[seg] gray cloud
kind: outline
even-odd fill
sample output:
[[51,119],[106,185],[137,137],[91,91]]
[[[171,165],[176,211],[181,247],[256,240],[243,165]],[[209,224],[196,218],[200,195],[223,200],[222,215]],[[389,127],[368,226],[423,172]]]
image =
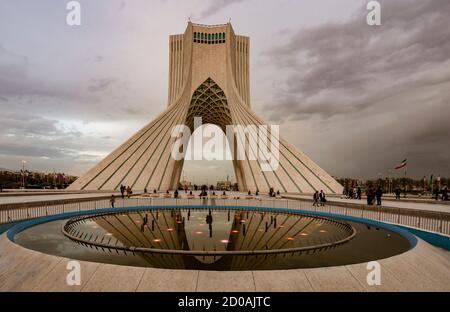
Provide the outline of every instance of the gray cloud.
[[[347,22],[323,24],[312,28],[298,30],[288,37],[285,45],[271,49],[263,54],[263,58],[278,67],[279,72],[287,77],[271,102],[277,105],[266,106],[266,114],[273,122],[309,125],[308,134],[314,143],[305,144],[311,156],[326,168],[335,168],[332,173],[342,176],[372,177],[379,172],[385,173],[404,157],[410,158],[410,174],[418,176],[440,172],[444,175],[450,173],[450,148],[448,141],[450,110],[450,20],[445,12],[450,12],[450,2],[437,0],[416,1],[382,1],[382,26],[370,27],[365,24],[365,8],[359,8]],[[300,140],[297,136],[291,139],[302,147]]]
[[28,160],[30,164],[36,165],[41,164],[47,168],[57,164],[60,166],[65,163],[70,163],[72,168],[76,168],[80,164],[85,164],[92,165],[100,160],[98,148],[98,143],[101,142],[107,147],[111,148],[111,138],[107,136],[99,138],[94,138],[69,127],[64,126],[57,120],[31,114],[24,112],[19,114],[6,112],[0,116],[0,124],[3,130],[0,134],[0,158],[2,165],[15,169],[18,161],[24,159]]
[[24,56],[18,55],[7,50],[0,44],[0,93],[4,96],[1,98],[5,98],[4,94],[5,95],[13,93],[22,93],[24,88],[19,85],[16,81],[21,81],[26,83],[27,78],[27,68],[29,65],[28,59]]
[[116,83],[116,79],[112,78],[102,78],[100,79],[93,79],[91,80],[91,84],[88,88],[89,91],[92,92],[101,92],[107,90],[115,81]]
[[360,113],[382,99],[419,86],[441,83],[450,80],[450,70],[441,67],[450,60],[450,21],[445,12],[450,12],[450,3],[437,0],[415,1],[413,6],[410,1],[386,1],[382,3],[383,26],[371,27],[365,24],[365,9],[358,10],[349,21],[341,23],[330,23],[307,29],[302,29],[287,39],[288,43],[280,48],[274,48],[265,54],[270,62],[290,72],[283,89],[276,96],[281,102],[274,111],[273,118],[293,117],[302,119],[315,114],[328,118],[337,114]]
[[199,14],[199,19],[201,20],[210,16],[216,14],[223,9],[231,5],[242,2],[245,0],[213,0],[212,2],[211,0],[209,6],[205,7],[207,8]]
[[[415,175],[436,174],[449,175],[450,152],[447,139],[450,95],[449,21],[445,13],[450,11],[448,0],[382,1],[382,27],[368,27],[365,23],[366,11],[358,0],[318,2],[308,1],[253,1],[251,6],[243,1],[160,1],[156,4],[145,0],[132,1],[123,8],[124,0],[97,1],[89,5],[87,24],[76,29],[65,26],[60,10],[51,0],[43,0],[38,2],[6,0],[0,3],[0,166],[16,168],[21,159],[28,159],[33,167],[45,170],[57,167],[79,175],[162,111],[166,105],[168,64],[167,35],[182,32],[187,14],[194,12],[211,23],[222,22],[231,11],[236,30],[252,37],[252,106],[270,121],[281,124],[281,133],[330,173],[342,176],[371,177],[391,167],[406,157],[410,160],[409,172]],[[185,168],[189,178],[196,175],[211,176],[217,171],[208,169],[208,165]],[[232,171],[232,167],[223,171],[220,176]]]

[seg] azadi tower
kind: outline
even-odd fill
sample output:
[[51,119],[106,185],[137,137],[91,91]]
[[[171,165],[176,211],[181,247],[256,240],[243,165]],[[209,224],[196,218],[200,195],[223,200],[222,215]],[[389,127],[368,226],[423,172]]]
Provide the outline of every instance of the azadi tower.
[[[185,123],[193,132],[194,117],[202,117],[203,124],[216,124],[224,130],[227,125],[265,125],[264,121],[252,112],[250,102],[249,60],[250,42],[249,37],[236,35],[230,23],[221,25],[200,25],[189,22],[184,34],[170,36],[170,66],[168,100],[167,109],[70,186],[68,190],[116,190],[122,185],[131,186],[133,190],[174,190],[178,185],[183,166],[183,159],[177,161],[171,157],[171,149],[176,138],[171,137],[172,127]],[[322,190],[327,193],[342,193],[342,186],[301,151],[280,137],[279,142],[279,164],[275,171],[262,171],[259,160],[250,158],[232,161],[239,188],[243,192],[253,191],[267,192],[270,187],[281,192],[306,193]],[[272,134],[267,134],[267,141],[271,142]]]

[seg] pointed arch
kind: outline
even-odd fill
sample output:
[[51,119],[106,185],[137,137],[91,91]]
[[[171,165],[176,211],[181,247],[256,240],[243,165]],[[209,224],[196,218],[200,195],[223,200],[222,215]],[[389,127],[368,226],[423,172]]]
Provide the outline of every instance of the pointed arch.
[[202,117],[202,123],[206,124],[208,123],[217,125],[225,132],[226,126],[232,124],[231,114],[227,99],[224,92],[217,83],[216,84],[212,78],[208,78],[195,90],[192,96],[186,120],[186,125],[190,127],[192,132],[194,129],[194,117]]

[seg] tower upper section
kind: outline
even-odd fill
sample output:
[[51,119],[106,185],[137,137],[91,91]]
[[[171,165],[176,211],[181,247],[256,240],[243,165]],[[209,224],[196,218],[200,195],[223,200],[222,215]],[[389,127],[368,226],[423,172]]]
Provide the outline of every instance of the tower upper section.
[[227,94],[231,92],[236,93],[246,105],[250,107],[249,50],[250,41],[248,37],[236,35],[230,23],[218,25],[202,25],[189,22],[184,34],[170,35],[169,52],[169,84],[168,107],[176,102],[186,88],[190,88],[190,95],[208,78],[212,78]]

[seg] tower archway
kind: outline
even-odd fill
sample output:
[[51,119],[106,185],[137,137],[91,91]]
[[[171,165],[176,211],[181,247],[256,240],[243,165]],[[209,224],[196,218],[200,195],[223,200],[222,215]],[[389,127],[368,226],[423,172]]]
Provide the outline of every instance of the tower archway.
[[194,117],[202,117],[202,124],[213,124],[219,126],[225,133],[226,126],[231,125],[232,121],[231,114],[227,99],[224,92],[218,84],[212,79],[208,78],[195,90],[192,96],[186,119],[186,125],[190,128],[192,133],[194,130]]
[[[228,125],[232,125],[232,118],[230,109],[227,98],[223,90],[213,79],[209,77],[193,92],[187,114],[185,123],[190,129],[193,136],[199,125],[194,124],[194,118],[201,117],[203,127],[209,124],[219,127],[223,133],[223,140],[227,140],[226,133],[226,128]],[[177,165],[177,173],[174,177],[173,183],[177,183],[185,177],[182,175],[183,167],[187,164],[183,158]],[[242,180],[240,176],[241,173],[239,163],[233,160],[232,164],[234,171],[234,177],[241,186]],[[211,163],[222,165],[227,161],[231,161],[222,159],[221,161],[211,161]],[[223,150],[223,154],[230,152],[226,146],[222,146]],[[187,149],[190,150],[192,139],[192,137]],[[229,143],[234,145],[234,141]],[[206,160],[202,160],[202,162],[207,162]],[[207,167],[206,163],[203,167]]]

